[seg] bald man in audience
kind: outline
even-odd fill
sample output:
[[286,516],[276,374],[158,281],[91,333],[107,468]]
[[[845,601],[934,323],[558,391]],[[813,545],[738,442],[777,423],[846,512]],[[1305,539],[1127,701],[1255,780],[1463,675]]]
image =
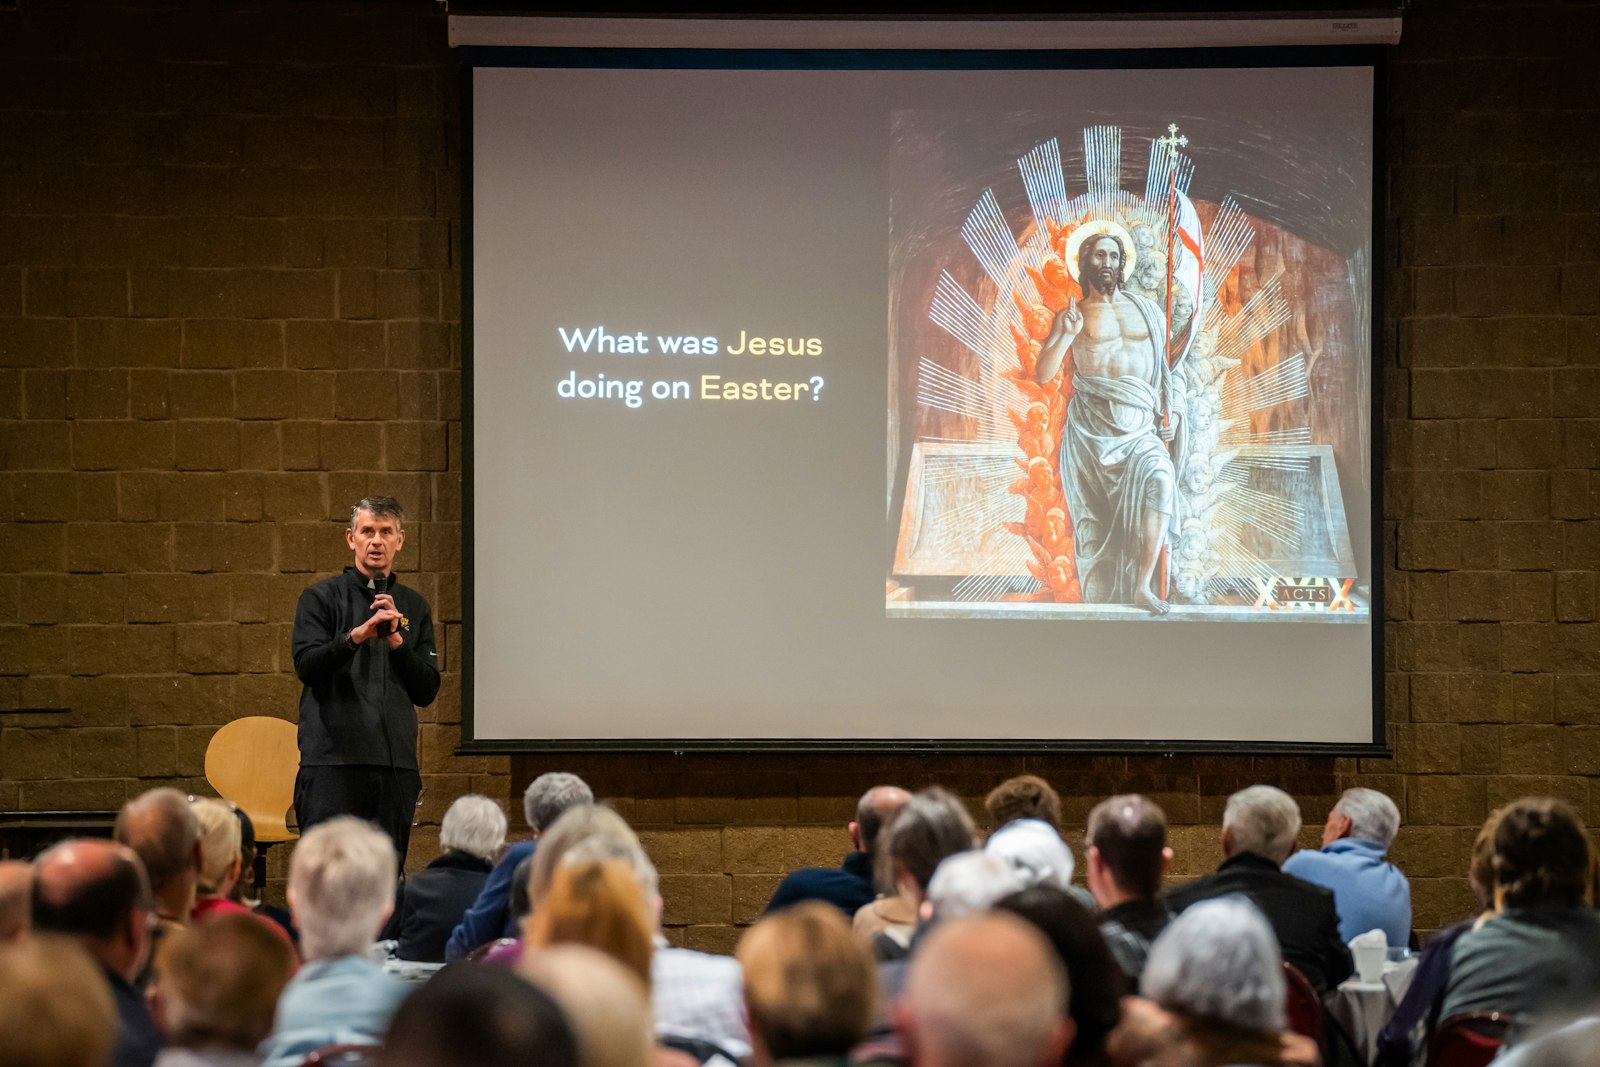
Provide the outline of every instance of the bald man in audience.
[[111,1050],[117,1015],[96,963],[72,940],[47,935],[0,947],[0,1064],[59,1067],[103,1067]]
[[36,859],[31,905],[35,932],[64,935],[76,941],[99,965],[110,990],[117,1017],[117,1031],[109,1067],[150,1067],[161,1048],[161,1035],[134,981],[144,971],[150,951],[154,906],[142,863],[129,847],[105,840],[73,839],[54,846]]
[[1222,843],[1225,860],[1217,871],[1171,891],[1166,899],[1176,913],[1202,900],[1237,894],[1247,897],[1265,916],[1276,935],[1284,959],[1301,971],[1319,993],[1326,993],[1352,974],[1352,957],[1340,933],[1334,895],[1331,890],[1285,873],[1279,868],[1294,850],[1302,823],[1298,805],[1291,796],[1272,786],[1256,784],[1229,797],[1223,816]]
[[31,924],[29,900],[32,881],[32,866],[24,861],[0,861],[0,945],[19,940],[27,935]]
[[905,789],[889,785],[879,785],[868,790],[858,801],[855,818],[846,827],[852,848],[838,868],[802,868],[789,873],[778,886],[766,909],[770,913],[806,900],[820,900],[838,907],[847,918],[853,918],[857,910],[873,901],[877,896],[873,875],[875,849],[881,832],[910,796]]
[[1042,934],[1020,918],[1001,912],[941,923],[928,934],[911,960],[905,992],[894,1012],[896,1028],[902,1038],[911,1067],[1044,1067],[1059,1064],[1073,1037],[1073,1026],[1064,1009],[1068,1001],[1067,978],[1058,958]]
[[124,804],[115,821],[114,838],[134,851],[143,863],[160,922],[156,936],[158,942],[165,933],[186,926],[196,901],[198,883],[204,863],[201,826],[187,797],[175,789],[165,787],[150,790]]

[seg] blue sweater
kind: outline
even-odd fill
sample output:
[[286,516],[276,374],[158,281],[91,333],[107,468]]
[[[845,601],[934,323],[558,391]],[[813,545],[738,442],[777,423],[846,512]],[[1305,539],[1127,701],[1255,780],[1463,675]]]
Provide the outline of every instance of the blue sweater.
[[1335,841],[1319,851],[1297,851],[1282,865],[1282,871],[1332,890],[1340,922],[1339,933],[1345,941],[1373,929],[1383,929],[1390,946],[1406,946],[1409,942],[1412,916],[1409,881],[1397,868],[1384,860],[1385,851],[1372,842],[1347,838]]
[[445,961],[453,961],[463,958],[481,945],[503,937],[517,937],[510,905],[513,876],[519,864],[535,852],[536,840],[514,842],[508,846],[505,854],[490,873],[476,899],[452,932],[445,948]]

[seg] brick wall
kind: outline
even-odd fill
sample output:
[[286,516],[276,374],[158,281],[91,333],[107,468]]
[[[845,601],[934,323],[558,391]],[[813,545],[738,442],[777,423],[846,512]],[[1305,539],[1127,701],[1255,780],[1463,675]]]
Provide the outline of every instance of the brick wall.
[[[1289,787],[1317,823],[1340,788],[1359,781],[1394,794],[1407,820],[1394,852],[1414,878],[1418,925],[1437,926],[1470,907],[1463,872],[1471,836],[1490,805],[1529,791],[1557,793],[1600,820],[1600,646],[1595,579],[1600,547],[1600,83],[1600,3],[1416,0],[1394,59],[1387,134],[1390,201],[1386,278],[1386,577],[1391,761],[1222,757],[711,757],[454,758],[459,691],[451,655],[460,622],[458,102],[442,17],[429,2],[54,3],[0,12],[0,674],[0,707],[68,706],[66,716],[0,715],[0,809],[108,808],[153,783],[200,787],[204,746],[216,725],[241,712],[292,715],[297,693],[286,642],[298,590],[347,561],[337,519],[365,491],[395,492],[412,510],[404,565],[439,617],[446,688],[424,718],[425,822],[468,788],[508,798],[537,771],[564,765],[587,775],[639,825],[663,872],[669,924],[686,943],[725,948],[789,866],[837,862],[853,797],[874,781],[945,782],[970,798],[1024,768],[1049,776],[1066,795],[1072,823],[1106,792],[1133,788],[1155,794],[1173,819],[1181,873],[1198,873],[1217,862],[1215,823],[1228,792],[1259,779]],[[432,850],[425,828],[413,858]]]

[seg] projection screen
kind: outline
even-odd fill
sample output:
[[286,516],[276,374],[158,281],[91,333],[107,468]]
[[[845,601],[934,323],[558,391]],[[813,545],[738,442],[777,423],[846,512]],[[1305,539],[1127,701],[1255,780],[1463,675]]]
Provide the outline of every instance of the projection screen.
[[509,50],[476,53],[466,74],[466,528],[463,749],[889,747],[1375,751],[1382,740],[1374,396],[1375,51],[849,54]]

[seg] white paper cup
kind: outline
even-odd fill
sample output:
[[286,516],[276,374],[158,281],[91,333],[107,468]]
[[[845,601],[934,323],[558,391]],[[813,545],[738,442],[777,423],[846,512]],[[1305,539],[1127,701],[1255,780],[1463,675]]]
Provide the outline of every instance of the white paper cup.
[[1381,944],[1364,946],[1358,945],[1351,947],[1357,973],[1359,980],[1364,983],[1376,983],[1381,981],[1387,954],[1387,947]]

